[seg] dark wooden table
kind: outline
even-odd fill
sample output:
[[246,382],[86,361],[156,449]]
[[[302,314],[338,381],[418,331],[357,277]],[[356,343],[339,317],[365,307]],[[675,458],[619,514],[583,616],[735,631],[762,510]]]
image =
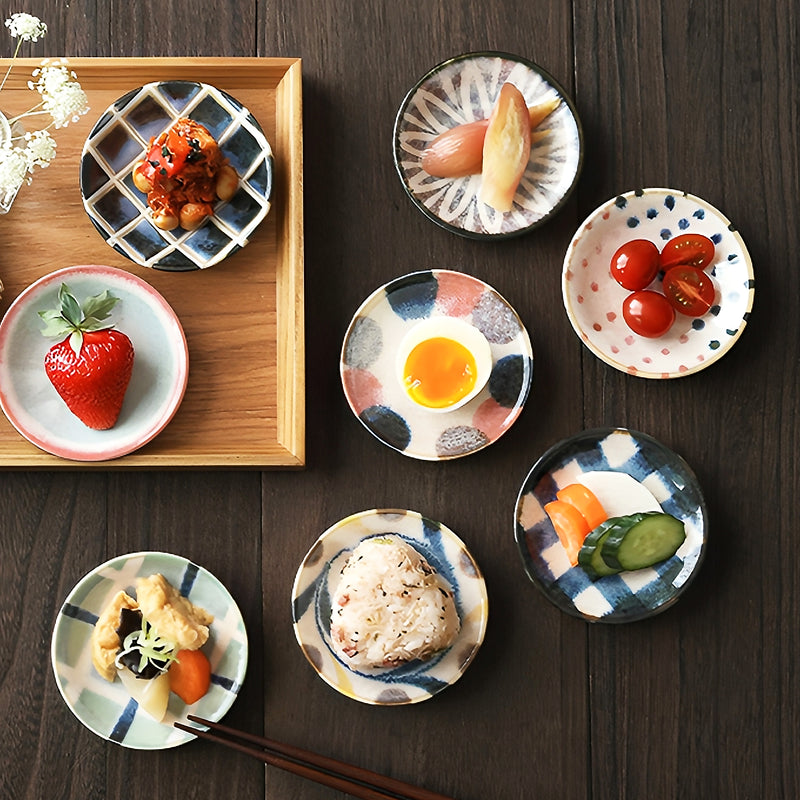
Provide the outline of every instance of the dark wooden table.
[[[361,3],[344,0],[215,1],[31,0],[2,9],[37,14],[49,25],[48,37],[24,56],[290,56],[303,58],[307,412],[307,467],[302,471],[7,471],[0,473],[0,792],[2,798],[333,798],[337,793],[200,741],[162,752],[137,752],[107,743],[79,725],[57,693],[49,661],[50,634],[61,602],[80,576],[113,555],[150,548],[180,553],[207,567],[225,583],[243,610],[252,647],[247,679],[226,721],[469,800],[540,798],[790,798],[800,796],[800,579],[797,502],[800,492],[798,371],[800,139],[799,131],[800,11],[792,0],[688,2],[445,2]],[[375,708],[346,699],[319,679],[294,643],[289,596],[296,569],[314,539],[337,519],[374,506],[415,509],[452,527],[467,543],[486,576],[491,616],[483,648],[461,681],[430,701],[411,707]],[[525,577],[513,535],[515,493],[536,458],[559,438],[601,425],[621,425],[649,433],[686,458],[702,482],[711,518],[710,542],[701,573],[676,606],[650,620],[622,626],[592,625],[558,611]],[[574,335],[560,301],[561,263],[571,236],[589,211],[618,193],[642,186],[675,186],[704,198],[734,221],[752,253],[757,285],[753,316],[738,344],[718,364],[684,379],[657,382],[626,376],[596,359]],[[469,458],[440,463],[416,462],[383,446],[365,431],[347,407],[338,375],[339,346],[352,313],[370,292],[393,277],[424,267],[456,268],[487,281],[515,306],[531,333],[536,355],[534,384],[527,405],[511,431],[493,446]],[[467,241],[433,226],[408,202],[392,165],[391,134],[395,112],[407,89],[428,69],[451,55],[486,48],[518,53],[545,67],[573,96],[585,130],[585,166],[576,191],[558,217],[528,236],[495,244]],[[11,55],[9,37],[0,34],[0,54]]]

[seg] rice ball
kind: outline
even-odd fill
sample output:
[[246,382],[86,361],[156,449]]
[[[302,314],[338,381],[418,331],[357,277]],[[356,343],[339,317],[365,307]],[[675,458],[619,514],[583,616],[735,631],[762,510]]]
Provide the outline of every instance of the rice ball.
[[331,617],[331,636],[334,649],[344,663],[357,667],[393,667],[416,659],[425,660],[453,643],[461,627],[451,588],[420,553],[398,536],[374,536],[361,542],[353,551],[341,572],[340,580],[333,593]]

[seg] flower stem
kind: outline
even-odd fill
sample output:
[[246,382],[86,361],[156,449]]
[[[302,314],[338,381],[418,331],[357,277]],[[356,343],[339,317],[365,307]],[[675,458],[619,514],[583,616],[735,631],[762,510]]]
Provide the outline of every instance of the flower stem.
[[[40,115],[45,115],[49,112],[42,110],[36,110],[43,108],[43,102],[40,102],[29,110],[8,119],[9,125],[12,125],[19,120],[26,117]],[[46,126],[50,128],[50,125]]]
[[9,76],[15,60],[19,52],[22,43],[22,39],[19,39],[17,42],[14,53],[4,76],[2,82],[0,82],[0,90],[1,92]]

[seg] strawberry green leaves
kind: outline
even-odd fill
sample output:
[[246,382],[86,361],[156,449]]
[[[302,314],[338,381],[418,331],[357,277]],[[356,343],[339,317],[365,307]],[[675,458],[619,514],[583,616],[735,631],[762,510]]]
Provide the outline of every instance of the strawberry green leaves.
[[87,298],[82,307],[67,285],[62,283],[58,293],[59,308],[41,311],[38,312],[45,324],[41,332],[44,337],[53,338],[70,336],[70,345],[76,354],[80,354],[84,332],[104,330],[113,327],[113,323],[106,322],[111,310],[119,299],[105,290],[98,295]]

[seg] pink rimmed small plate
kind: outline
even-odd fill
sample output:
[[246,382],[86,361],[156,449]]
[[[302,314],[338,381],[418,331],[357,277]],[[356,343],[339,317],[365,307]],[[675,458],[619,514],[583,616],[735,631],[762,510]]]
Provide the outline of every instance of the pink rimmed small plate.
[[[658,379],[682,377],[706,368],[721,358],[739,338],[749,318],[754,296],[753,266],[744,241],[730,221],[706,201],[682,191],[659,188],[648,188],[628,192],[611,199],[594,211],[579,228],[568,247],[563,265],[562,286],[564,304],[573,329],[592,353],[616,369],[638,377]],[[715,243],[715,259],[705,270],[715,285],[715,302],[704,316],[695,318],[679,314],[669,331],[659,338],[645,338],[632,333],[623,319],[622,304],[629,291],[617,284],[610,273],[611,258],[621,245],[633,239],[649,239],[661,250],[668,240],[685,233],[700,233]],[[658,275],[649,288],[659,291],[663,275]]]
[[[183,398],[188,378],[188,348],[182,327],[174,311],[160,294],[142,279],[121,269],[106,266],[85,265],[68,267],[46,275],[24,290],[11,305],[0,323],[0,406],[11,424],[24,438],[48,453],[74,461],[102,461],[120,457],[140,448],[160,433],[173,417]],[[113,428],[103,431],[89,429],[70,412],[48,379],[44,369],[44,356],[55,341],[41,336],[42,321],[37,311],[57,307],[58,288],[65,282],[80,301],[107,289],[120,300],[111,312],[114,326],[130,338],[135,352],[133,371],[119,418]]]

